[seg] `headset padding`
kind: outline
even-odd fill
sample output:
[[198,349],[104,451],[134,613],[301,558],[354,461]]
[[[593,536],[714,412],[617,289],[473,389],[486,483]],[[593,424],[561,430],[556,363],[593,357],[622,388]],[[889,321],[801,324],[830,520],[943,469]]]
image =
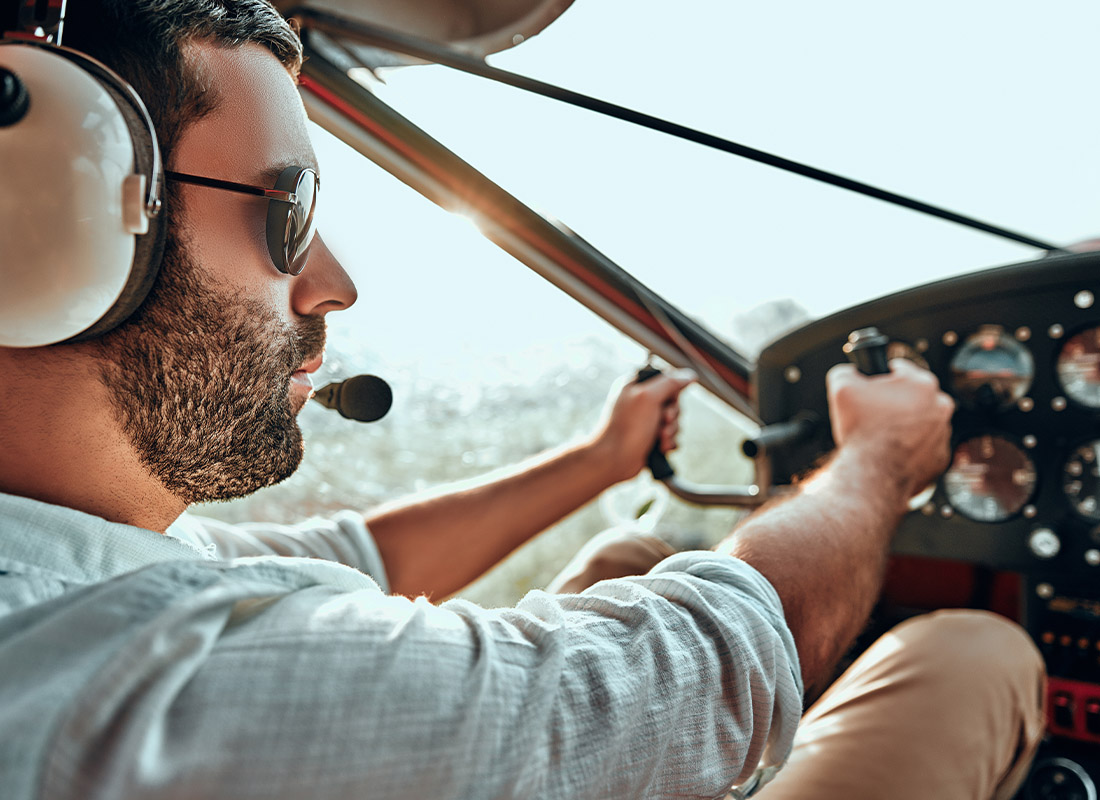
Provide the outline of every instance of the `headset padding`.
[[[134,257],[128,279],[114,305],[96,323],[67,341],[82,341],[101,335],[125,322],[142,304],[151,290],[159,273],[166,237],[165,213],[162,207],[161,213],[149,219],[149,231],[145,234],[136,236]],[[126,120],[134,146],[135,173],[152,176],[153,164],[153,144],[149,141],[150,133],[141,114],[134,107],[130,98],[116,86],[109,76],[95,74],[96,78],[112,97]],[[158,189],[158,197],[163,199],[163,184]]]

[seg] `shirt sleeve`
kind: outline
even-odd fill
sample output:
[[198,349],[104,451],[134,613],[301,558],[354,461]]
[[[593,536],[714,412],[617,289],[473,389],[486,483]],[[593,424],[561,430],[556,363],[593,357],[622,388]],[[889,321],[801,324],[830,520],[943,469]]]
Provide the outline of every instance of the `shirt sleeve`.
[[202,548],[210,550],[221,560],[271,555],[322,559],[350,566],[372,577],[385,592],[389,591],[385,567],[378,548],[361,515],[352,511],[342,511],[330,518],[315,518],[293,525],[270,523],[229,524],[215,519],[185,513],[169,529],[169,534]]
[[[82,763],[108,780],[113,796],[172,798],[283,798],[533,798],[555,800],[723,797],[731,785],[750,775],[762,757],[785,758],[801,711],[801,685],[795,648],[775,591],[752,567],[725,556],[696,553],[674,555],[645,576],[602,582],[575,596],[532,592],[514,609],[487,610],[460,599],[437,605],[385,595],[367,581],[355,591],[353,571],[315,561],[294,591],[272,592],[248,570],[290,570],[294,565],[277,558],[202,567],[223,572],[220,583],[185,575],[189,599],[171,606],[159,632],[148,622],[138,648],[111,644],[113,665],[87,684],[61,732],[49,764],[50,786],[87,792],[89,776],[72,773]],[[326,568],[340,576],[333,584],[317,582]],[[95,754],[88,760],[67,761],[81,752]],[[237,585],[262,585],[241,595]]]

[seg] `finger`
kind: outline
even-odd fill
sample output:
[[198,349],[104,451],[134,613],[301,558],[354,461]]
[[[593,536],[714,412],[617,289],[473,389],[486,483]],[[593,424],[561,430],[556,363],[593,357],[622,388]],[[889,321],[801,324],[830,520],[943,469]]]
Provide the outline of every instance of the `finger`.
[[953,398],[943,392],[939,392],[936,396],[935,401],[937,407],[944,417],[949,419],[953,414],[956,408],[956,404]]
[[855,366],[851,364],[839,363],[830,368],[826,375],[826,384],[830,388],[854,384],[866,380],[866,377],[859,373]]
[[662,432],[660,440],[662,452],[668,452],[674,450],[678,447],[679,426],[677,424],[670,429],[666,429]]
[[671,376],[682,384],[682,388],[698,381],[698,375],[694,370],[686,368],[682,368],[674,371]]
[[636,385],[633,390],[640,394],[647,395],[656,406],[664,406],[674,403],[682,390],[696,380],[695,374],[689,370],[679,370],[675,373],[665,375],[663,374]]
[[927,372],[929,371],[921,367],[911,360],[904,358],[894,358],[889,360],[890,371],[905,374],[915,374],[919,372]]
[[939,385],[936,376],[929,370],[907,359],[898,358],[890,361],[892,373],[895,377],[914,382],[927,385]]

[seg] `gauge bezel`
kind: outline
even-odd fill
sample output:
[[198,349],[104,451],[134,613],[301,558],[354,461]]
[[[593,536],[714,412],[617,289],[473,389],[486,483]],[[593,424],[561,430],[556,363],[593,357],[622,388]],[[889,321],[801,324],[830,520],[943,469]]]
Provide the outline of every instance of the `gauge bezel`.
[[[1024,518],[1023,510],[1037,501],[1043,489],[1043,475],[1033,449],[1024,446],[1022,437],[998,428],[969,429],[965,435],[953,437],[951,444],[950,463],[937,482],[939,490],[954,514],[972,523],[983,525],[1002,525]],[[956,504],[947,487],[946,479],[954,464],[957,451],[962,444],[987,436],[998,438],[1009,443],[1024,455],[1034,474],[1034,480],[1030,492],[1018,508],[1005,517],[994,520],[978,519]]]
[[1066,512],[1075,520],[1092,528],[1100,529],[1100,509],[1098,509],[1098,516],[1094,517],[1087,516],[1078,510],[1070,499],[1065,489],[1066,466],[1075,453],[1081,448],[1092,443],[1100,443],[1100,434],[1080,438],[1067,443],[1061,454],[1058,470],[1060,497],[1065,504]]
[[[1039,375],[1039,358],[1030,345],[1017,339],[1002,323],[985,323],[960,336],[956,344],[951,347],[946,359],[944,374],[950,393],[959,405],[967,409],[985,412],[1005,412],[1016,408],[1021,398],[1030,396]],[[977,402],[973,391],[963,390],[957,385],[956,361],[967,347],[985,331],[996,329],[999,339],[1010,343],[1016,351],[1025,354],[1030,363],[1025,385],[1018,395],[1010,397],[1007,401],[999,400],[995,405],[987,407]]]
[[1067,389],[1058,371],[1058,367],[1064,351],[1069,342],[1081,334],[1094,330],[1098,330],[1098,338],[1100,338],[1100,318],[1080,326],[1075,326],[1072,330],[1068,330],[1058,342],[1051,361],[1051,368],[1054,384],[1058,391],[1060,396],[1065,398],[1066,402],[1076,408],[1094,414],[1100,414],[1100,405],[1089,405],[1072,396]]

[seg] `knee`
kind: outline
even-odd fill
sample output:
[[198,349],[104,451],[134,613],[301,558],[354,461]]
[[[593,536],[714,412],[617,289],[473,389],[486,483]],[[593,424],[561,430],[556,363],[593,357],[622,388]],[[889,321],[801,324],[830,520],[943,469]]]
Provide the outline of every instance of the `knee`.
[[601,533],[587,543],[547,588],[550,592],[565,593],[579,592],[601,580],[644,574],[661,561],[674,554],[675,550],[658,538],[646,535],[638,535],[617,529],[611,529]]
[[986,682],[1000,676],[1021,681],[1032,686],[1042,682],[1044,671],[1043,661],[1033,641],[1021,626],[999,615],[987,611],[953,609],[937,611],[907,620],[896,627],[891,633],[899,638],[906,647],[926,655],[925,662],[961,678],[968,674]]

